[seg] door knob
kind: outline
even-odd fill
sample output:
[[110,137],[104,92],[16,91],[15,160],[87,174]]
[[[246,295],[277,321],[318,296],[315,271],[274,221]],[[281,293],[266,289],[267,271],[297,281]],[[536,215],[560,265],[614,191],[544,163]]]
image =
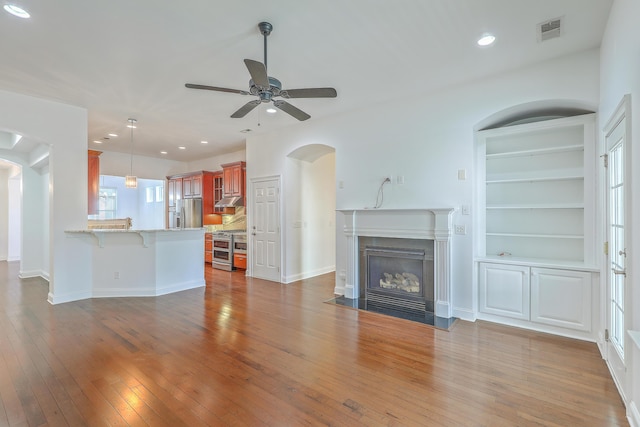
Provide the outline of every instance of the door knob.
[[612,269],[613,273],[616,275],[622,275],[626,277],[626,272],[627,271],[623,270]]

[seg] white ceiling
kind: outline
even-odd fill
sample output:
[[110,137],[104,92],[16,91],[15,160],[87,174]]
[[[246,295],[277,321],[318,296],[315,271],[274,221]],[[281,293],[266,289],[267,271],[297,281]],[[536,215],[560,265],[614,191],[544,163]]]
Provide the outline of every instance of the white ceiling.
[[[87,108],[89,116],[89,148],[130,153],[130,134],[126,127],[129,116],[139,120],[134,135],[135,154],[162,157],[160,150],[167,150],[166,158],[187,161],[244,149],[245,129],[262,132],[303,124],[282,112],[268,116],[262,105],[240,120],[228,117],[252,98],[235,94],[185,89],[185,82],[247,90],[249,75],[242,59],[263,60],[263,41],[256,24],[263,20],[273,24],[274,30],[268,40],[268,73],[282,81],[283,88],[334,87],[338,93],[337,99],[294,99],[289,102],[317,119],[392,99],[425,96],[431,91],[599,46],[612,0],[319,0],[252,0],[232,1],[210,0],[183,0],[179,2],[148,0],[98,2],[82,0],[14,0],[33,16],[25,21],[0,10],[0,89],[59,101]],[[564,33],[560,38],[538,44],[535,24],[563,15]],[[474,41],[487,30],[497,35],[497,42],[489,48],[478,48]],[[120,135],[99,145],[91,141],[105,138],[111,131]]]

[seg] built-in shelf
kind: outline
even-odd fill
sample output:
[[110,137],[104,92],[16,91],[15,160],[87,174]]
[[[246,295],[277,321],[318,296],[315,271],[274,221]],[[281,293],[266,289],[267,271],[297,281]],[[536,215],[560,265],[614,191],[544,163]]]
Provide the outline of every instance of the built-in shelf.
[[584,151],[584,145],[572,145],[568,146],[552,147],[540,149],[535,149],[516,151],[512,151],[489,154],[486,154],[486,160],[504,158],[520,157],[529,156],[550,154],[567,152],[578,151]]
[[557,119],[493,129],[478,132],[478,169],[480,173],[478,184],[480,222],[478,229],[481,235],[477,255],[482,256],[508,252],[521,258],[541,256],[555,256],[570,262],[592,258],[594,239],[593,189],[586,188],[593,182],[594,164],[590,157],[595,158],[594,145],[594,115],[588,115]]
[[500,263],[518,265],[523,265],[532,267],[551,268],[583,271],[598,272],[599,268],[595,265],[588,264],[582,261],[570,261],[545,258],[525,258],[506,255],[507,256],[490,255],[476,258],[476,261],[481,262]]
[[595,192],[595,114],[553,119],[477,132],[477,220],[475,254],[478,296],[477,318],[590,340],[594,339],[592,298],[596,293],[599,272],[596,237]]
[[555,176],[533,177],[512,178],[488,179],[484,183],[488,184],[520,183],[535,182],[567,181],[572,180],[584,180],[584,176],[580,175],[572,175],[568,176]]
[[502,232],[498,233],[491,232],[487,232],[485,236],[509,237],[530,238],[556,239],[584,239],[584,235],[572,235],[550,234],[535,234],[513,233],[506,233]]
[[486,208],[488,210],[508,210],[513,209],[517,210],[532,209],[584,209],[584,203],[568,203],[566,204],[537,204],[505,205],[487,205]]

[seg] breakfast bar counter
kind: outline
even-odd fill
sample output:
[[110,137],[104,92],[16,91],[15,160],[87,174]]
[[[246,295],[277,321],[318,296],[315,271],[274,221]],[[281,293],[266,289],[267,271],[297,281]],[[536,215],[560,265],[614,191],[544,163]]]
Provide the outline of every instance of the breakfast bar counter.
[[204,228],[191,228],[187,229],[128,230],[120,229],[69,230],[65,232],[68,238],[76,239],[90,254],[89,258],[91,264],[88,272],[91,278],[91,290],[85,288],[86,294],[73,299],[100,297],[156,296],[189,289],[205,286],[204,271]]

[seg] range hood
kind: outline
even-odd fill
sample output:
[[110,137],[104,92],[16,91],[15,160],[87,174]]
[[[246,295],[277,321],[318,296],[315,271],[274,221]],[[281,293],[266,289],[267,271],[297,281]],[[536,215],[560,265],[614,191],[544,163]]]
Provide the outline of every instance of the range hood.
[[231,207],[244,206],[244,198],[240,196],[234,196],[232,197],[224,197],[218,201],[215,205],[215,207]]

